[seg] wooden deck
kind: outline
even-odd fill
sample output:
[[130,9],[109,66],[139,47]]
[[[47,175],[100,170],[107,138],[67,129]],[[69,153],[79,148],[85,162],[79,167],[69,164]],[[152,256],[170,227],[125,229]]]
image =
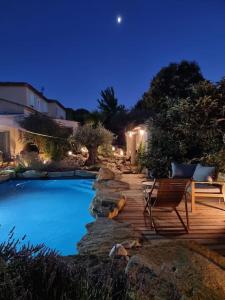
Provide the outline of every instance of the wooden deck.
[[[123,211],[118,215],[117,220],[120,221],[125,221],[131,223],[137,231],[141,232],[144,239],[157,240],[179,239],[180,240],[193,240],[212,249],[225,256],[225,205],[222,201],[219,205],[218,199],[199,199],[196,203],[196,212],[192,213],[190,211],[190,203],[188,204],[189,208],[190,230],[188,234],[185,231],[175,213],[163,210],[158,210],[153,212],[154,219],[156,224],[157,232],[150,229],[149,215],[143,213],[145,202],[143,198],[143,188],[141,182],[144,179],[138,175],[123,175],[122,181],[123,180],[129,183],[132,189],[124,193],[127,198],[127,202]],[[184,203],[181,203],[178,210],[185,219]]]

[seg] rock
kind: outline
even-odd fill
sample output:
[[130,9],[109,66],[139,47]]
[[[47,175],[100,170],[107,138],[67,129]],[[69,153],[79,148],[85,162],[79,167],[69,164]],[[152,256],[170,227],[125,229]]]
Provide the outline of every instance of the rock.
[[22,173],[18,173],[17,176],[21,178],[42,178],[47,177],[47,174],[49,174],[45,171],[29,170],[26,171]]
[[103,180],[99,181],[95,181],[93,185],[93,188],[97,190],[111,190],[111,192],[121,191],[129,189],[129,184],[125,182],[118,180]]
[[128,256],[128,253],[124,246],[121,244],[115,244],[110,251],[109,256],[109,257],[113,257],[112,258],[116,256]]
[[104,191],[106,192],[101,191],[97,191],[95,196],[92,201],[89,209],[91,213],[94,217],[107,217],[111,219],[118,215],[119,211],[121,211],[125,205],[126,201],[126,198],[120,193],[112,193],[109,191]]
[[84,170],[75,170],[75,175],[80,177],[91,178],[95,178],[97,174],[98,173],[94,171]]
[[138,241],[141,237],[139,233],[133,229],[133,227],[128,223],[120,223],[110,219],[106,218],[99,218],[94,222],[86,225],[88,233],[85,235],[77,245],[77,248],[80,254],[105,254],[107,257],[114,244],[120,244],[124,241],[134,239]]
[[[207,300],[214,299],[225,299],[225,258],[223,264],[219,264],[217,257],[213,258],[212,251],[210,257],[207,250],[204,252],[199,250],[197,245],[190,247],[188,243],[180,242],[168,242],[149,245],[142,248],[138,254],[131,257],[128,263],[125,271],[128,277],[131,292],[130,293],[131,299],[195,299]],[[131,295],[135,295],[135,298]]]
[[53,178],[68,177],[73,177],[74,175],[74,171],[61,171],[57,172],[48,172],[48,177]]
[[125,241],[120,244],[126,249],[130,249],[136,247],[141,247],[141,245],[139,241],[135,240],[127,240],[129,241]]
[[3,182],[4,182],[10,179],[11,177],[11,175],[9,174],[1,174],[0,177],[0,183]]
[[97,181],[106,180],[111,180],[115,178],[115,175],[113,171],[108,168],[103,167],[101,168],[100,169],[97,177]]

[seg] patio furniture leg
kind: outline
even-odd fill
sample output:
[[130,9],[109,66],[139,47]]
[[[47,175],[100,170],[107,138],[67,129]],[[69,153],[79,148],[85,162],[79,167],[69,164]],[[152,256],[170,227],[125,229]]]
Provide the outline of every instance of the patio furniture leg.
[[187,197],[185,193],[185,211],[186,215],[187,227],[188,232],[190,228],[189,223],[189,215],[188,210]]
[[148,199],[146,199],[146,203],[144,209],[144,214],[145,212],[145,211],[149,210],[149,206]]
[[150,202],[149,208],[150,222],[150,227],[151,231],[153,227],[153,223],[152,212],[152,206]]
[[176,208],[174,208],[175,211],[179,219],[186,231],[188,234],[188,229],[180,215]]
[[195,210],[195,184],[193,181],[191,184],[191,211],[194,212]]

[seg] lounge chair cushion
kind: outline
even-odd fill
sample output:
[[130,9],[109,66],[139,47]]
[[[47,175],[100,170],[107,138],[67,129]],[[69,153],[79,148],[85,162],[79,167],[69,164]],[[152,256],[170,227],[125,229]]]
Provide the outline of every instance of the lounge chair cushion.
[[175,162],[173,162],[171,163],[172,171],[172,178],[192,178],[192,177],[194,173],[196,168],[196,164],[179,164]]
[[198,181],[209,181],[209,178],[211,178],[215,176],[215,167],[201,166],[203,165],[199,164],[196,167],[196,168],[193,175],[193,180]]

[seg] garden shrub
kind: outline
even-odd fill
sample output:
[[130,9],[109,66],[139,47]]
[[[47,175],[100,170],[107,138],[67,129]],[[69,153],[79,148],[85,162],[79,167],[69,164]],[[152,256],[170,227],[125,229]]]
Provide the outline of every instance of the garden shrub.
[[40,158],[38,153],[36,152],[22,152],[16,159],[16,171],[18,172],[28,170],[41,170],[45,168],[45,166],[43,162]]
[[21,131],[20,139],[25,143],[32,143],[38,146],[40,152],[45,154],[46,158],[54,160],[59,160],[63,158],[71,147],[69,139],[73,131],[69,128],[64,127],[55,122],[55,121],[47,116],[43,115],[39,113],[34,113],[36,114],[31,114],[24,119],[20,123],[21,127],[22,127],[28,131]]

